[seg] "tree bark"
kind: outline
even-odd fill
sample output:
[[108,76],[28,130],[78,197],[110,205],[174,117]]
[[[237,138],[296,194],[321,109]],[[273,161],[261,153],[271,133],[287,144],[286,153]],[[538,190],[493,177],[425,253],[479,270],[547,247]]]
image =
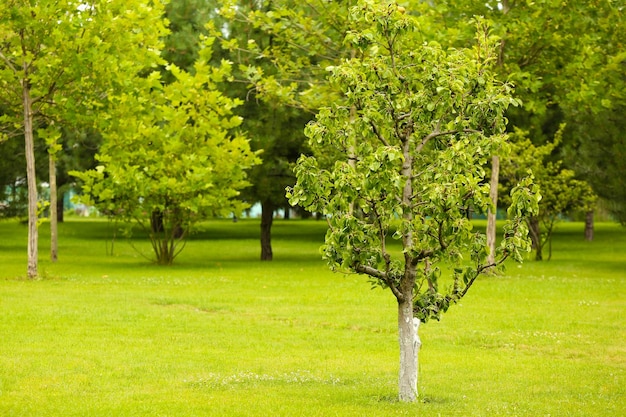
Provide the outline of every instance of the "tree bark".
[[150,225],[151,223],[151,229],[153,233],[158,234],[163,233],[164,231],[164,215],[162,211],[160,210],[154,210],[151,214]]
[[399,400],[403,402],[415,402],[418,396],[417,385],[418,355],[418,351],[421,344],[418,335],[419,319],[413,317],[412,297],[407,300],[402,301],[398,303],[398,327],[400,354],[399,387]]
[[534,249],[536,254],[535,256],[535,260],[539,261],[543,260],[541,234],[539,219],[534,216],[529,219],[529,233],[531,240],[533,249]]
[[585,240],[588,241],[593,241],[594,235],[594,210],[589,210],[591,211],[587,211],[585,221]]
[[[399,400],[403,402],[413,402],[417,400],[417,352],[419,345],[419,340],[417,336],[417,329],[420,320],[414,321],[413,308],[413,299],[416,274],[416,265],[409,249],[413,248],[413,233],[410,229],[403,233],[402,244],[404,251],[405,271],[400,283],[399,290],[401,295],[396,296],[398,303],[398,331],[400,354],[399,385]],[[413,159],[410,151],[411,141],[407,138],[403,141],[402,148],[404,159],[401,172],[405,182],[402,193],[403,219],[408,223],[413,220],[413,214],[410,209],[413,192],[412,184],[413,172]]]
[[[63,192],[58,192],[57,195],[58,195],[57,202],[57,222],[59,223],[63,223],[64,221],[64,197],[65,193]],[[58,188],[58,183],[57,186]]]
[[261,261],[270,261],[273,259],[273,255],[271,243],[271,228],[273,223],[274,211],[275,208],[273,204],[269,202],[262,202],[261,227],[261,234],[260,238],[261,246]]
[[[35,164],[33,126],[32,101],[30,94],[30,87],[27,79],[23,79],[22,84],[24,119],[24,126],[25,148],[27,171],[28,209],[28,233],[27,256],[27,276],[32,279],[37,277],[38,273],[38,236],[37,213],[38,209],[37,204],[38,197]],[[26,63],[23,71],[27,72]]]
[[57,195],[56,166],[55,157],[49,153],[49,184],[50,200],[49,215],[51,240],[50,247],[50,258],[52,262],[56,262],[58,258],[58,236]]
[[492,158],[492,169],[490,183],[490,198],[493,205],[493,210],[489,209],[488,213],[487,230],[486,232],[487,244],[489,248],[489,254],[487,258],[487,264],[491,264],[495,263],[496,239],[496,229],[497,207],[500,160],[496,154]]

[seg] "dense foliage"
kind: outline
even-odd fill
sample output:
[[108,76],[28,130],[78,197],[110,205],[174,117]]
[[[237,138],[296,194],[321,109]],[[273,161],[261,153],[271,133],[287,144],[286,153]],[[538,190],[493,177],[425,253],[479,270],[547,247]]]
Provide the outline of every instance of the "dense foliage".
[[192,224],[208,216],[238,214],[244,206],[237,197],[241,189],[247,185],[245,170],[258,162],[255,154],[251,152],[246,138],[235,129],[241,124],[241,118],[232,114],[232,109],[240,103],[223,95],[215,87],[230,74],[230,64],[225,61],[218,67],[209,66],[212,39],[206,37],[192,74],[172,65],[167,68],[174,81],[167,84],[161,82],[160,73],[155,72],[133,88],[119,95],[110,97],[110,111],[106,116],[104,132],[105,142],[97,158],[100,164],[95,170],[75,174],[84,181],[83,189],[89,202],[108,215],[130,222],[136,222],[148,231],[158,264],[171,264],[182,248]]
[[[0,109],[0,138],[24,137],[28,202],[28,258],[27,275],[32,278],[38,276],[38,181],[35,154],[36,141],[48,149],[52,209],[56,209],[56,154],[63,149],[59,143],[62,131],[73,125],[90,125],[97,116],[97,111],[102,105],[103,98],[114,91],[128,87],[139,72],[159,62],[160,38],[166,33],[162,16],[163,9],[161,2],[147,3],[141,0],[95,0],[83,5],[69,0],[42,0],[26,2],[10,0],[0,4]],[[51,231],[53,245],[56,241],[56,231],[54,227]],[[51,251],[52,261],[57,257],[53,247]]]
[[[495,264],[486,263],[487,250],[485,234],[473,229],[466,212],[473,206],[484,211],[490,206],[489,187],[484,184],[485,165],[492,153],[506,144],[504,111],[511,105],[517,105],[509,85],[497,81],[491,67],[495,58],[491,42],[483,25],[479,23],[477,47],[471,50],[445,50],[435,43],[418,44],[415,37],[418,20],[407,15],[394,3],[377,4],[365,1],[352,10],[352,17],[366,28],[348,33],[346,43],[357,50],[356,57],[329,69],[330,79],[344,93],[345,101],[322,108],[315,121],[305,129],[312,147],[335,150],[340,157],[330,168],[320,165],[316,157],[302,157],[296,167],[297,183],[289,192],[292,204],[300,204],[308,210],[325,214],[330,227],[322,253],[332,269],[369,275],[374,283],[391,290],[398,302],[401,355],[410,359],[401,365],[400,396],[401,400],[414,400],[416,393],[416,368],[409,363],[417,354],[413,340],[416,336],[412,323],[413,316],[422,321],[437,317],[466,294],[480,273],[509,257],[521,260],[522,252],[530,248],[524,218],[536,210],[538,196],[529,178],[514,187],[508,221]],[[447,289],[440,285],[441,261],[450,261],[454,266],[452,283]],[[392,236],[402,241],[402,252],[399,256],[388,249],[387,239]]]

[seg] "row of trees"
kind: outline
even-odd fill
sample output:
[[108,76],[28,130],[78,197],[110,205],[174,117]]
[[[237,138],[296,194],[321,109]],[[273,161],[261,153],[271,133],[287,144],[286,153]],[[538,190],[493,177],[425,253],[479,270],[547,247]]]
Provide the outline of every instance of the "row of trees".
[[[293,1],[177,0],[165,7],[161,2],[98,0],[78,3],[68,0],[22,2],[11,0],[0,5],[0,66],[0,121],[6,147],[24,138],[29,219],[28,276],[37,276],[37,225],[39,205],[36,148],[45,151],[50,188],[51,230],[55,242],[57,168],[68,169],[88,141],[98,150],[91,170],[74,164],[72,175],[81,181],[85,200],[110,216],[143,226],[149,234],[158,263],[171,264],[195,223],[208,216],[239,212],[246,202],[262,202],[262,259],[272,259],[270,233],[274,209],[285,204],[285,186],[291,203],[327,216],[329,227],[323,254],[332,269],[368,275],[375,284],[390,290],[397,301],[401,359],[399,386],[402,401],[417,399],[418,325],[438,316],[465,295],[481,273],[501,265],[506,258],[520,259],[532,242],[539,258],[560,213],[576,208],[591,212],[596,193],[614,203],[614,212],[623,222],[623,176],[596,181],[598,165],[609,175],[621,173],[623,144],[613,137],[621,122],[616,116],[624,105],[623,7],[608,0],[559,2],[467,1]],[[472,209],[490,213],[492,227],[498,203],[509,206],[504,237],[496,248],[495,226],[483,233],[473,229],[468,219]],[[398,238],[403,249],[399,257],[386,245],[389,238]],[[441,278],[440,262],[452,263],[452,277]]]
[[[493,34],[499,37],[496,65],[499,76],[514,83],[522,106],[508,110],[509,128],[521,142],[530,137],[529,146],[517,146],[515,154],[503,160],[504,183],[510,183],[516,167],[523,160],[533,160],[534,147],[554,143],[560,135],[559,146],[551,147],[542,164],[535,164],[535,168],[546,169],[541,173],[535,169],[545,187],[559,190],[559,199],[545,199],[540,214],[529,222],[537,259],[542,259],[542,248],[550,238],[555,219],[569,210],[587,210],[588,227],[587,236],[591,238],[594,197],[580,181],[593,185],[593,192],[608,201],[613,215],[622,222],[626,219],[620,214],[623,203],[622,170],[619,136],[615,134],[616,116],[624,101],[624,30],[622,7],[610,1],[531,2],[494,1],[485,3],[436,1],[432,2],[404,2],[403,6],[410,14],[421,17],[420,41],[435,40],[444,46],[461,47],[472,44],[474,33],[472,16],[487,16]],[[305,2],[242,3],[223,0],[222,15],[271,35],[272,42],[265,47],[247,32],[243,39],[225,39],[225,46],[240,60],[256,95],[266,102],[280,102],[303,109],[317,108],[319,103],[338,100],[325,81],[324,68],[351,56],[355,49],[340,47],[344,33],[356,27],[346,11],[356,2],[332,3],[310,0]],[[495,154],[492,160],[492,198],[495,203],[506,204],[507,193],[498,195],[500,156]],[[490,241],[493,253],[495,227],[490,227]],[[606,120],[611,117],[611,123],[588,124],[590,120]],[[555,177],[556,165],[565,177]],[[495,213],[491,213],[490,226],[495,226]]]
[[[56,239],[56,168],[62,146],[60,142],[63,133],[84,130],[94,125],[111,92],[121,89],[133,82],[141,71],[159,62],[158,52],[166,29],[162,17],[163,9],[157,4],[152,6],[139,2],[108,1],[104,2],[77,3],[73,1],[49,1],[25,2],[10,0],[0,4],[0,82],[3,91],[0,96],[1,126],[5,140],[22,137],[24,142],[28,199],[28,277],[37,277],[38,237],[37,229],[39,202],[37,188],[35,149],[36,142],[47,151],[50,190],[51,230],[54,243]],[[56,259],[56,250],[53,245],[51,256]]]
[[[147,73],[159,71],[161,85],[176,81],[166,62],[192,75],[199,60],[214,68],[225,58],[233,64],[213,87],[234,101],[230,109],[244,120],[239,130],[254,133],[247,136],[251,149],[264,153],[248,177],[251,183],[238,198],[249,203],[262,202],[261,259],[272,260],[271,229],[274,210],[285,205],[284,188],[294,183],[292,167],[301,152],[309,152],[301,131],[322,104],[338,100],[337,91],[327,82],[325,68],[355,54],[355,48],[344,47],[343,36],[356,26],[347,13],[354,2],[305,1],[239,2],[232,0],[176,0],[164,7],[159,3],[130,13],[131,4],[86,4],[37,2],[34,7],[8,2],[2,6],[3,32],[7,34],[2,51],[6,93],[2,97],[3,133],[16,138],[0,144],[8,158],[2,160],[2,199],[20,203],[28,172],[53,173],[47,181],[61,190],[50,192],[51,199],[61,194],[58,204],[49,204],[53,217],[62,217],[62,194],[73,179],[67,172],[95,166],[93,158],[104,138],[103,126],[95,126],[113,101],[110,91],[123,89],[128,80],[146,78]],[[524,106],[508,110],[509,128],[534,146],[554,143],[557,132],[563,139],[545,156],[546,162],[566,167],[572,181],[587,181],[622,222],[624,202],[620,135],[616,134],[623,122],[619,112],[623,107],[623,17],[619,6],[608,1],[556,3],[547,1],[527,3],[498,1],[484,3],[439,1],[428,4],[408,2],[401,7],[422,19],[420,41],[434,39],[444,46],[467,46],[473,42],[472,16],[487,16],[493,34],[499,37],[497,66],[500,77],[512,81]],[[538,258],[542,257],[541,248],[549,239],[552,222],[563,208],[589,209],[592,198],[574,182],[559,198],[559,205],[547,206],[551,200],[544,200],[542,214],[530,223]],[[21,81],[36,80],[34,124],[33,157],[25,158],[16,139],[28,130]],[[511,173],[520,161],[532,159],[533,148],[518,145],[514,158],[505,158],[502,173]],[[152,224],[149,230],[169,230],[166,235],[154,234],[157,239],[182,239],[180,219],[169,225]],[[37,212],[42,207],[33,191],[28,202],[31,236],[36,236]],[[134,43],[114,38],[131,27],[140,40]],[[492,188],[495,192],[500,158],[493,157]],[[106,23],[106,16],[124,15],[124,22]],[[220,40],[209,46],[200,38],[207,34]],[[166,251],[162,263],[172,262],[175,251]],[[31,62],[20,61],[29,48],[33,49]],[[36,190],[38,179],[32,174],[28,189]],[[506,190],[500,190],[500,204],[506,203]],[[213,213],[229,209],[224,206],[207,211]],[[150,211],[158,221],[160,208]],[[63,17],[60,21],[49,20],[57,13]],[[23,159],[34,161],[24,170]],[[546,188],[570,184],[566,180]],[[63,102],[55,99],[60,93],[66,97]],[[162,149],[155,152],[161,155],[172,150]],[[31,241],[32,258],[37,246]],[[159,22],[145,29],[146,22]],[[70,106],[72,94],[78,96]],[[69,67],[58,63],[73,62]]]

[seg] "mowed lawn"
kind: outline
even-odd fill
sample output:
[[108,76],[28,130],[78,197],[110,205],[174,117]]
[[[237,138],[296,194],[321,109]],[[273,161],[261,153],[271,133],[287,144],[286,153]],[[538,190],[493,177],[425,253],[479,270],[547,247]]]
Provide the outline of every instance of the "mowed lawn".
[[[59,263],[47,262],[48,236],[45,224],[41,227],[40,280],[26,281],[26,227],[16,222],[0,221],[0,416],[534,416],[626,416],[626,229],[607,223],[597,225],[595,242],[584,242],[582,223],[559,224],[552,261],[509,265],[505,276],[481,278],[459,305],[454,306],[440,321],[422,325],[419,377],[420,403],[404,404],[396,402],[398,362],[395,300],[388,291],[372,290],[365,277],[329,273],[318,252],[325,230],[323,221],[277,221],[274,230],[274,262],[259,262],[258,220],[206,222],[202,231],[193,236],[173,267],[151,265],[122,237],[111,240],[113,225],[105,221],[72,220],[60,225]],[[138,238],[133,244],[148,255],[148,244]]]

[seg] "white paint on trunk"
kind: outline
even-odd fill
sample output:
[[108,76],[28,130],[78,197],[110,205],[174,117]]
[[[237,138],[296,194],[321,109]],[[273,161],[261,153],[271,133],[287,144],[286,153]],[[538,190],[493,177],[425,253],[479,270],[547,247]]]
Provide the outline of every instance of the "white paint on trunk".
[[413,317],[413,312],[412,299],[398,304],[398,324],[399,336],[400,358],[399,385],[399,400],[403,402],[412,402],[416,400],[418,396],[417,386],[418,378],[417,372],[418,368],[418,351],[421,345],[421,342],[418,335],[419,319]]

